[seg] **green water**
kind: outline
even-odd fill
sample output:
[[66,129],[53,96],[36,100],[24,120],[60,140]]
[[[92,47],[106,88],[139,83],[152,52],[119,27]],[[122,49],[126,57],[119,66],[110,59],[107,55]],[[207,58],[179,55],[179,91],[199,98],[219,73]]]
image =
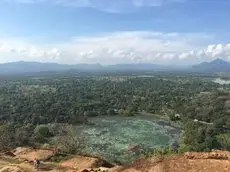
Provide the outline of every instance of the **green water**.
[[[99,118],[94,118],[89,121],[94,125],[88,125],[83,128],[83,134],[85,138],[87,147],[84,151],[90,154],[103,157],[105,159],[110,162],[118,162],[123,164],[131,162],[140,156],[144,151],[148,151],[154,148],[158,148],[171,145],[176,142],[179,136],[180,132],[179,130],[167,124],[163,121],[157,121],[150,117],[126,117],[128,118],[120,117],[103,117]],[[138,153],[134,151],[127,151],[128,146],[138,146]]]

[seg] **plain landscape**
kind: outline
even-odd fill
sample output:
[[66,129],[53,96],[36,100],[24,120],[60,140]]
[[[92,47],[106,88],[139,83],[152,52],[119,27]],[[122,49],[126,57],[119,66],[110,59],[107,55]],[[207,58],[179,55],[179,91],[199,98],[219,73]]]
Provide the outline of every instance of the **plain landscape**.
[[[71,70],[54,71],[47,68],[44,74],[43,68],[37,68],[40,72],[29,75],[23,70],[19,73],[3,72],[1,76],[0,89],[1,119],[0,134],[0,151],[5,152],[2,156],[4,163],[9,164],[9,159],[14,158],[13,162],[19,158],[21,164],[25,162],[11,151],[20,148],[27,151],[22,154],[30,153],[34,158],[38,156],[46,156],[46,152],[36,155],[36,151],[48,151],[48,158],[44,158],[44,164],[49,163],[54,164],[50,171],[58,168],[67,161],[78,163],[87,157],[96,157],[107,163],[107,170],[113,167],[135,165],[139,159],[147,158],[145,163],[142,159],[142,165],[151,160],[151,168],[163,161],[172,162],[174,157],[179,164],[184,152],[211,152],[215,150],[229,151],[230,147],[229,133],[230,127],[229,115],[230,111],[230,80],[224,72],[217,71],[207,72],[207,64],[211,67],[229,64],[219,59],[205,64],[205,69],[193,73],[191,69],[176,71],[155,71],[151,69],[133,71],[124,67],[117,73],[102,70],[93,74],[92,71],[86,70],[76,73]],[[228,163],[228,153],[219,151],[209,155],[214,157]],[[27,70],[31,63],[19,62],[20,67]],[[9,150],[15,156],[5,159]],[[160,161],[150,159],[155,157],[167,158]],[[77,159],[70,160],[76,156],[81,156]],[[91,168],[83,164],[82,168]],[[100,167],[92,165],[95,169]],[[69,169],[74,168],[68,165]],[[6,168],[3,164],[2,169]]]
[[0,172],[160,172],[230,172],[230,21],[230,4],[229,0],[0,0]]

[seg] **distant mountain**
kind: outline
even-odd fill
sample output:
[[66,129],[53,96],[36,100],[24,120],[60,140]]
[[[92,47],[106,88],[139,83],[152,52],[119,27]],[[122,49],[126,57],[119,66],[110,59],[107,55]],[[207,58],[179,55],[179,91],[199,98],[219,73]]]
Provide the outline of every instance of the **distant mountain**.
[[111,71],[111,70],[116,71],[152,71],[159,70],[163,68],[163,66],[152,64],[138,63],[140,64],[121,64],[111,65],[105,66],[106,70]]
[[230,72],[230,63],[221,59],[217,59],[215,60],[214,60],[210,62],[204,62],[200,64],[196,65],[193,66],[193,70],[197,71],[198,72],[217,73],[215,72]]
[[49,63],[29,62],[20,61],[18,62],[14,62],[10,63],[0,64],[0,74],[16,74],[27,73],[48,72],[52,72],[50,71],[57,72],[70,71],[71,73],[80,72],[93,72],[97,71],[108,72],[114,72],[133,71],[155,71],[164,70],[168,69],[168,67],[160,66],[161,65],[147,64],[119,64],[113,65],[103,66],[99,64],[82,64],[70,65],[53,63]]
[[44,72],[53,71],[57,72],[61,71],[74,70],[76,69],[83,70],[93,70],[100,69],[102,66],[99,64],[85,64],[69,65],[65,64],[49,63],[32,62],[18,61],[20,62],[16,62],[0,64],[0,74],[11,74],[30,73]]
[[102,72],[160,72],[186,72],[210,73],[225,72],[230,72],[230,63],[220,59],[215,60],[210,62],[205,62],[197,65],[191,66],[175,66],[177,65],[172,66],[168,66],[144,63],[134,64],[123,64],[109,65],[105,66],[98,64],[78,64],[72,65],[52,63],[29,62],[22,61],[2,64],[0,64],[0,74],[22,74],[40,73],[40,72],[44,74],[54,72],[67,72],[70,74],[82,73],[87,72],[85,73],[91,72],[89,73]]
[[32,72],[50,71],[63,70],[67,70],[68,68],[68,66],[66,65],[62,65],[54,63],[45,63],[33,62],[29,62],[19,61],[21,62],[16,62],[0,64],[0,73],[3,74],[23,73]]

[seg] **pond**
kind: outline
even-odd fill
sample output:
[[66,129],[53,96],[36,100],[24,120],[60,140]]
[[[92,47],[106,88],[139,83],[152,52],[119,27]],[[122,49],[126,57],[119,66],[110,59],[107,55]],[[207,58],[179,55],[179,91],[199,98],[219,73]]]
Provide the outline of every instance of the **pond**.
[[[129,163],[138,158],[143,152],[151,150],[155,148],[160,148],[165,146],[169,146],[175,143],[178,139],[180,134],[180,130],[170,125],[168,122],[157,120],[152,117],[147,116],[125,117],[116,116],[114,117],[103,117],[91,118],[90,121],[91,125],[84,126],[82,134],[83,133],[85,140],[87,146],[84,151],[89,154],[98,156],[102,157],[109,162],[114,163],[119,163],[124,164]],[[135,149],[128,150],[128,148],[133,148]]]

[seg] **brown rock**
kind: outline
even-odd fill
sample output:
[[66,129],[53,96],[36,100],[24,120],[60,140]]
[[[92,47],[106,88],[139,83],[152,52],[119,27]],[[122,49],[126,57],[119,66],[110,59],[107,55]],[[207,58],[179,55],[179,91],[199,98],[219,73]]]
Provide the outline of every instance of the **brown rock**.
[[1,167],[0,172],[26,172],[18,167],[11,166],[7,166],[2,168]]
[[129,169],[124,170],[121,172],[142,172],[142,171],[134,169],[135,168],[131,168]]
[[124,172],[134,172],[138,171],[145,172],[229,172],[230,170],[230,161],[225,158],[228,157],[229,159],[229,152],[217,151],[213,152],[202,153],[194,152],[190,152],[186,153],[183,155],[178,155],[166,156],[161,158],[157,158],[141,159],[137,161],[130,167],[125,170],[121,171]]
[[55,152],[51,150],[46,150],[38,149],[40,150],[29,149],[31,150],[22,151],[24,152],[17,153],[16,158],[28,160],[26,161],[32,161],[36,158],[42,161],[43,160],[45,160],[55,155]]
[[185,158],[190,159],[230,159],[230,152],[224,151],[214,151],[212,152],[205,152],[207,153],[203,152],[200,153],[196,152],[187,152],[184,154]]
[[75,156],[75,157],[65,161],[61,162],[60,165],[62,167],[68,168],[72,168],[77,170],[82,169],[97,168],[101,166],[101,163],[102,165],[104,161],[96,158],[87,157],[79,156]]
[[116,166],[107,170],[110,172],[118,172],[122,171],[123,167],[120,166]]

